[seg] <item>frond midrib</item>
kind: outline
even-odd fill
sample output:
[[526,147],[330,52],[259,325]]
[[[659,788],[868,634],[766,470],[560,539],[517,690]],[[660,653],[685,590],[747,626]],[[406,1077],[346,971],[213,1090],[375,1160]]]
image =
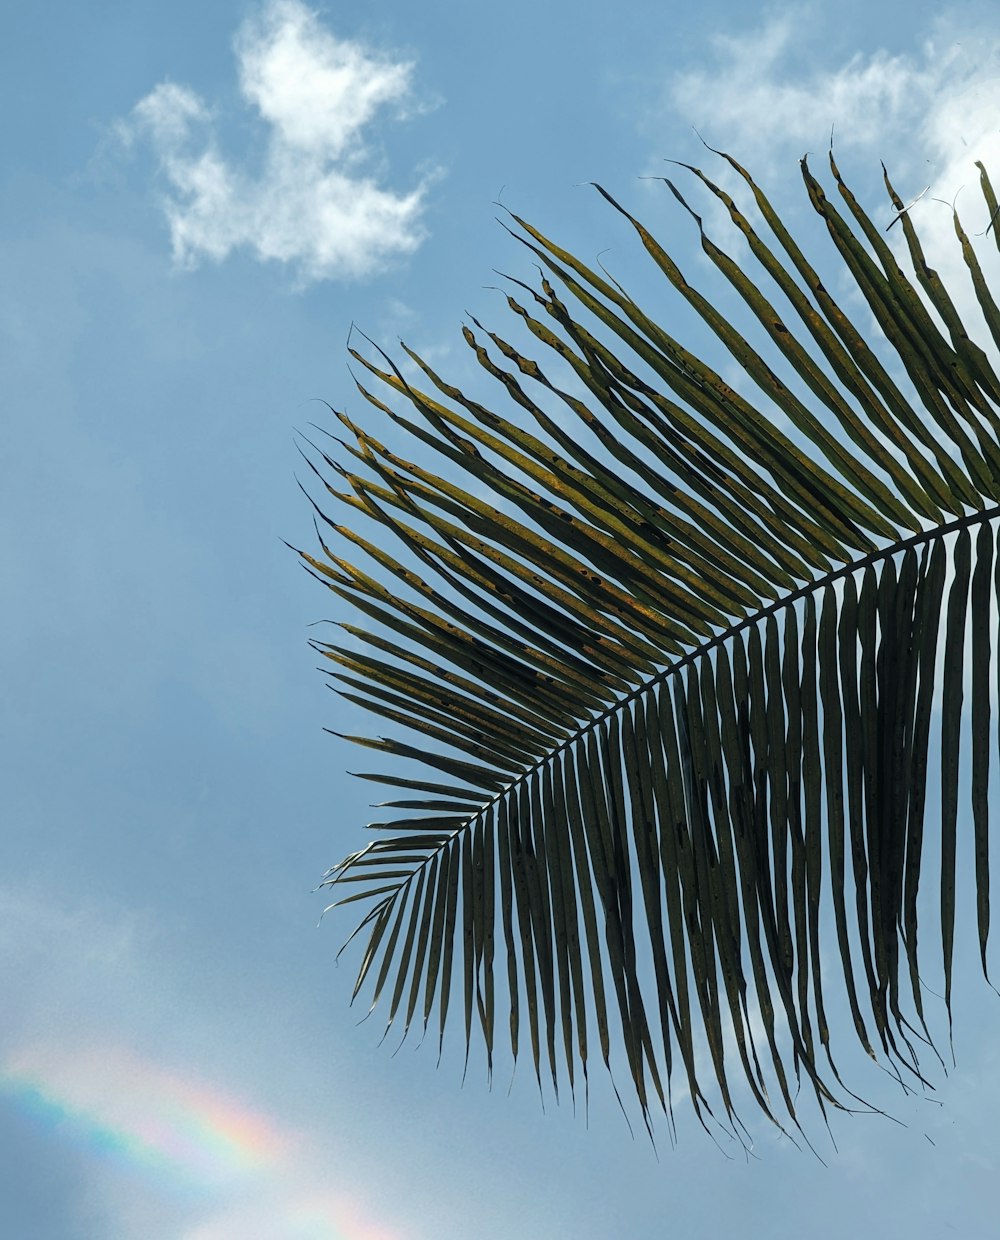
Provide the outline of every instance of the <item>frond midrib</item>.
[[[539,771],[582,741],[608,719],[615,717],[637,700],[730,641],[772,616],[788,609],[804,598],[858,572],[903,552],[1000,517],[999,504],[978,510],[895,541],[806,582],[790,593],[765,605],[694,647],[608,705],[602,712],[579,724],[573,733],[522,770],[499,791],[492,795],[436,848],[427,853],[383,903],[392,903],[407,891],[412,882],[454,839],[470,829],[496,806],[515,793]],[[333,886],[350,869],[353,862],[367,852],[367,847],[351,855],[328,872],[322,885]]]

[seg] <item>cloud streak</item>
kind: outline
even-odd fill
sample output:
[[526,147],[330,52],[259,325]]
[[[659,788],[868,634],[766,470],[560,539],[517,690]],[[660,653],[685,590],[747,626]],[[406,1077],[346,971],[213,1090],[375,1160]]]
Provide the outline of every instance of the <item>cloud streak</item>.
[[[839,62],[821,56],[824,17],[815,4],[781,9],[741,36],[718,35],[705,62],[675,75],[668,87],[668,103],[674,114],[694,123],[710,142],[735,154],[763,183],[779,186],[798,158],[812,151],[812,165],[822,178],[827,146],[833,133],[839,164],[878,224],[885,228],[897,214],[886,197],[879,203],[882,158],[900,198],[914,205],[911,215],[927,254],[978,339],[993,352],[956,238],[950,204],[955,200],[967,233],[982,233],[990,217],[979,187],[978,160],[1000,178],[1000,117],[996,104],[1000,70],[1000,23],[983,19],[974,25],[953,8],[939,15],[915,50],[897,53],[884,49],[854,53]],[[777,199],[778,209],[792,217],[805,200],[801,192]],[[724,168],[715,173],[745,204],[745,186]],[[714,225],[728,225],[724,210],[713,202],[707,208]],[[901,228],[889,233],[889,242],[900,256],[905,252]]]
[[402,119],[416,111],[412,65],[332,34],[300,0],[272,0],[259,17],[243,23],[234,41],[241,104],[253,114],[263,147],[257,168],[228,158],[219,147],[219,114],[190,88],[166,80],[155,87],[117,128],[127,146],[143,141],[155,152],[167,187],[163,202],[176,263],[191,268],[203,260],[220,262],[241,248],[260,260],[291,265],[302,285],[318,281],[362,279],[379,271],[391,260],[414,252],[426,235],[423,221],[428,187],[436,174],[428,173],[406,192],[381,185],[371,129],[384,112]]
[[[824,26],[816,6],[802,5],[784,9],[741,36],[719,35],[714,40],[709,61],[674,76],[667,94],[673,109],[746,158],[784,158],[791,148],[798,155],[826,141],[835,125],[837,145],[876,151],[881,155],[930,159],[937,167],[954,156],[964,161],[987,133],[997,133],[996,94],[1000,30],[995,22],[972,29],[945,13],[931,27],[917,52],[892,53],[885,49],[853,54],[839,64],[820,66],[811,54]],[[955,29],[963,29],[962,42],[955,41]]]

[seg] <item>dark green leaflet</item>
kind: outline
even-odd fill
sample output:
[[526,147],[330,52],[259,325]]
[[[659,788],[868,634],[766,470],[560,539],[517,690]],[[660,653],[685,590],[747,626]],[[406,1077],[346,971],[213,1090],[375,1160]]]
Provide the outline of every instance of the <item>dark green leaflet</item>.
[[[367,384],[357,389],[394,438],[341,413],[344,464],[322,451],[314,472],[365,531],[316,511],[331,547],[302,556],[309,571],[366,619],[341,626],[347,643],[316,642],[342,695],[378,715],[391,735],[348,738],[384,756],[390,789],[375,838],[326,875],[341,904],[369,902],[358,928],[358,986],[387,1006],[387,1026],[437,1023],[442,1046],[456,976],[467,1050],[481,1034],[489,1073],[506,1039],[514,1059],[527,1042],[539,1088],[587,1087],[594,1044],[607,1067],[623,1062],[644,1120],[672,1109],[679,1076],[702,1123],[746,1134],[739,1112],[749,1104],[790,1133],[805,1081],[823,1115],[850,1100],[843,1050],[832,1045],[830,1003],[845,996],[859,1045],[901,1079],[924,1081],[916,1054],[929,1037],[917,897],[927,865],[941,865],[936,913],[950,1013],[958,892],[974,882],[979,953],[986,972],[990,918],[989,779],[1000,665],[993,634],[1000,583],[1000,378],[961,320],[961,299],[926,262],[915,215],[885,183],[908,259],[897,255],[831,163],[838,207],[803,162],[806,195],[889,345],[869,346],[748,173],[732,160],[763,220],[759,229],[716,182],[692,168],[694,187],[722,201],[757,266],[728,255],[675,184],[669,186],[696,220],[702,250],[767,338],[760,346],[692,283],[649,230],[603,190],[664,279],[664,289],[707,326],[747,381],[737,386],[683,344],[673,313],[657,320],[615,283],[515,216],[516,235],[542,267],[534,286],[515,279],[508,304],[525,344],[474,323],[462,332],[484,384],[459,388],[410,348],[400,363],[352,349]],[[955,216],[956,245],[994,342],[1000,342],[1000,314],[972,241]],[[928,786],[940,779],[940,813],[926,814]],[[504,405],[492,409],[479,392],[491,383]],[[985,210],[997,207],[984,173]]]

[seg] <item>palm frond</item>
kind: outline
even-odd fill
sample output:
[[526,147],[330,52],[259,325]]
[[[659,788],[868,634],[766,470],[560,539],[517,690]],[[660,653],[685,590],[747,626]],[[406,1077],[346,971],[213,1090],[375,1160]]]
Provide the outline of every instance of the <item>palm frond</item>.
[[[536,1075],[577,1088],[596,1054],[610,1068],[618,1047],[643,1113],[670,1106],[678,1073],[703,1123],[718,1097],[729,1124],[738,1125],[736,1084],[778,1125],[797,1122],[795,1092],[804,1077],[821,1108],[849,1105],[830,1034],[831,993],[846,1000],[859,1045],[904,1081],[922,1081],[918,1049],[929,1043],[918,941],[921,878],[941,880],[932,913],[950,1022],[960,837],[968,834],[983,971],[990,923],[988,789],[1000,553],[1000,380],[923,253],[908,210],[885,180],[915,270],[915,284],[843,181],[831,154],[838,208],[802,161],[806,193],[896,359],[887,364],[822,281],[748,172],[725,156],[753,198],[761,229],[700,169],[688,169],[696,187],[720,200],[757,264],[755,276],[716,245],[677,187],[666,183],[695,220],[703,251],[781,357],[771,362],[690,283],[648,230],[602,189],[657,266],[759,391],[755,404],[617,286],[515,215],[510,228],[540,264],[537,287],[511,281],[506,303],[551,370],[473,318],[463,334],[481,368],[501,386],[508,416],[478,403],[405,346],[405,367],[355,351],[361,395],[440,469],[409,459],[344,414],[341,459],[318,450],[316,472],[355,525],[318,512],[329,534],[306,566],[360,615],[341,642],[316,642],[342,695],[392,724],[391,736],[348,738],[391,760],[391,774],[363,773],[395,790],[374,839],[327,873],[339,904],[366,901],[357,982],[392,1025],[445,1031],[456,975],[467,1049],[478,1028],[491,1070],[502,1023],[515,1058],[527,1042]],[[957,213],[955,233],[994,348],[1000,343],[1000,313]],[[963,795],[972,809],[970,832],[958,829]],[[984,170],[981,187],[990,213],[997,205]]]

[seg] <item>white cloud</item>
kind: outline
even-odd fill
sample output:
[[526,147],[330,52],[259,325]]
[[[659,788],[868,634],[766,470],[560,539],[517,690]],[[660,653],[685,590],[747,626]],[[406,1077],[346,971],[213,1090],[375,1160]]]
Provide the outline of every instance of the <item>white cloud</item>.
[[[780,211],[791,218],[805,201],[794,167],[799,156],[813,152],[812,168],[822,179],[832,130],[839,164],[877,225],[887,226],[896,213],[882,191],[879,160],[884,160],[897,192],[906,204],[923,194],[911,213],[926,253],[979,341],[993,351],[954,232],[950,204],[961,190],[957,203],[967,233],[983,233],[989,218],[974,162],[981,160],[1000,186],[1000,21],[981,17],[976,23],[952,7],[938,16],[914,51],[899,52],[884,48],[854,53],[839,62],[824,52],[823,40],[831,19],[814,3],[777,10],[748,33],[716,37],[708,61],[674,76],[667,89],[670,110],[695,125],[710,143],[731,152],[766,185]],[[722,207],[711,200],[705,209],[714,232],[730,227]],[[713,166],[713,172],[748,207],[742,182]],[[995,263],[992,240],[977,249],[986,268]],[[888,237],[898,253],[906,249],[898,227]],[[867,307],[854,295],[856,311],[866,315]]]
[[411,64],[378,59],[359,45],[330,36],[297,0],[273,3],[261,20],[245,24],[237,38],[242,93],[279,132],[289,147],[336,159],[356,143],[359,133],[382,105],[401,103],[411,92]]
[[157,155],[169,189],[164,200],[175,260],[190,267],[205,259],[221,261],[238,248],[247,248],[259,259],[292,264],[301,282],[361,278],[381,269],[392,257],[412,253],[426,235],[422,221],[430,174],[405,193],[383,186],[375,174],[370,128],[380,113],[390,109],[397,118],[415,110],[411,62],[393,59],[329,32],[300,0],[271,0],[261,15],[242,26],[234,39],[241,99],[256,115],[266,136],[259,170],[253,170],[221,154],[217,137],[218,117],[196,93],[176,83],[162,82],[140,102],[118,130],[128,144],[145,138]]
[[[735,152],[757,159],[823,149],[835,125],[837,148],[861,148],[894,160],[899,157],[939,164],[953,158],[969,162],[972,148],[1000,127],[996,103],[1000,26],[996,23],[971,29],[948,12],[937,19],[917,53],[894,53],[884,49],[854,53],[839,65],[822,65],[816,47],[823,37],[824,23],[816,5],[800,5],[773,14],[755,30],[738,36],[720,35],[713,40],[712,62],[675,75],[667,92],[672,108]],[[958,28],[964,33],[962,43],[953,38]]]
[[885,136],[887,130],[909,112],[926,88],[933,69],[907,57],[880,50],[868,55],[857,53],[837,68],[802,72],[802,55],[817,25],[812,8],[798,7],[770,17],[756,31],[738,36],[720,35],[713,40],[714,63],[677,74],[670,87],[670,101],[677,110],[734,150],[761,154],[794,145],[804,148],[827,136],[835,123],[840,141],[867,145]]

